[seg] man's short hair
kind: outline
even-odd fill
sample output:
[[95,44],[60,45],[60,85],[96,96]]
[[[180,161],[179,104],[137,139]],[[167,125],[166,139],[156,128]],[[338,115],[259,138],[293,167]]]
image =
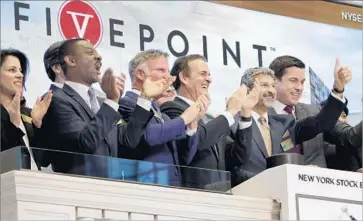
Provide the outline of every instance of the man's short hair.
[[280,56],[274,59],[271,63],[269,67],[270,69],[274,71],[275,75],[276,78],[280,80],[284,74],[286,69],[290,67],[295,67],[303,69],[305,68],[305,64],[299,59],[295,57],[287,55],[283,55],[285,56]]
[[60,63],[60,65],[65,76],[67,73],[67,67],[66,63],[64,59],[65,57],[72,54],[73,52],[73,47],[77,42],[82,41],[88,41],[87,39],[81,38],[72,38],[74,39],[70,39],[63,41],[59,47],[58,55],[58,59]]
[[171,76],[175,76],[176,78],[175,82],[173,84],[174,87],[177,91],[179,88],[181,83],[179,77],[179,73],[182,72],[189,76],[189,64],[193,61],[198,60],[202,60],[206,62],[208,62],[207,61],[204,56],[197,54],[192,54],[186,56],[180,57],[175,61],[173,66],[170,72]]
[[150,49],[148,50],[139,52],[129,63],[129,72],[131,79],[131,81],[133,81],[136,68],[144,64],[150,59],[156,58],[161,56],[167,58],[169,57],[168,53],[162,51],[157,49]]
[[241,79],[240,85],[244,84],[248,87],[250,88],[253,87],[255,79],[255,77],[261,74],[268,75],[274,78],[275,78],[274,71],[269,68],[259,67],[256,67],[252,68],[248,68],[244,73]]
[[54,43],[45,51],[43,58],[44,66],[49,79],[53,82],[55,81],[56,75],[52,68],[53,65],[60,64],[60,61],[58,56],[59,52],[59,49],[63,42],[64,41],[58,41]]

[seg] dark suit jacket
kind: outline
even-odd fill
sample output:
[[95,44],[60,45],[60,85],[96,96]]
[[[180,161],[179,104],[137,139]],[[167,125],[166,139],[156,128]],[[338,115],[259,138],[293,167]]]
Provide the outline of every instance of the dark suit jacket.
[[[330,94],[328,100],[334,100],[332,101],[338,105],[335,107],[330,107],[326,109],[327,111],[322,112],[322,109],[320,105],[299,103],[295,106],[296,110],[296,116],[297,120],[301,120],[315,116],[320,116],[319,118],[325,122],[323,118],[327,119],[326,124],[320,125],[324,127],[319,129],[320,133],[303,142],[302,144],[305,161],[305,164],[310,165],[317,165],[320,167],[326,168],[327,166],[325,155],[325,148],[324,137],[322,133],[323,132],[329,133],[335,126],[336,122],[344,108],[344,106],[342,110],[341,106],[342,102],[334,98]],[[336,119],[335,116],[339,110],[340,111],[339,115]],[[334,119],[334,125],[333,123],[330,119]],[[333,111],[330,115],[330,110],[334,110]],[[334,116],[331,115],[334,114]]]
[[[251,139],[247,138],[248,136],[252,137],[252,132],[251,127],[244,129],[241,137],[238,132],[237,135],[235,133],[240,131],[237,127],[237,123],[231,127],[233,131],[231,131],[227,119],[223,116],[218,116],[217,118],[211,119],[206,125],[202,120],[198,122],[198,139],[199,143],[197,152],[193,160],[189,165],[192,168],[183,168],[183,181],[185,186],[196,188],[208,188],[207,186],[214,183],[223,182],[229,183],[230,177],[226,174],[225,170],[234,171],[234,167],[242,165],[242,156],[247,154],[242,152],[248,149],[242,149],[238,142],[234,142],[234,138],[236,137],[240,143],[245,143],[245,146],[250,146]],[[161,107],[162,112],[166,114],[173,119],[180,116],[190,105],[178,97],[176,97],[173,101],[164,103]],[[230,184],[227,184],[226,189],[230,188]],[[208,170],[202,170],[197,168],[210,169]],[[236,122],[240,121],[236,118]]]
[[[21,150],[23,156],[22,160],[26,162],[22,162],[27,169],[30,169],[30,155],[26,148],[25,149],[26,144],[22,138],[24,135],[23,131],[19,128],[15,126],[11,123],[9,114],[5,108],[1,104],[1,152],[18,146],[24,146]],[[22,115],[22,121],[26,130],[29,141],[30,147],[37,147],[38,143],[38,139],[36,135],[38,133],[38,129],[29,121],[31,119],[30,117],[31,109],[26,107],[24,103],[21,107],[20,111]],[[39,169],[40,167],[39,157],[33,152],[34,159]],[[28,120],[24,120],[27,118]]]
[[[290,131],[292,142],[295,144],[300,144],[315,137],[317,134],[330,131],[335,124],[345,106],[345,104],[331,96],[330,96],[326,104],[317,115],[299,120],[296,121],[292,115],[284,115],[286,114],[276,115],[275,109],[269,109],[268,115],[269,121],[270,131],[272,142],[272,155],[282,153],[281,143],[283,136],[288,129]],[[251,154],[246,156],[247,163],[238,168],[236,174],[237,174],[235,182],[238,184],[261,172],[266,169],[266,165],[267,151],[260,131],[255,121],[252,125],[253,137],[254,142],[251,147],[244,147],[252,149],[246,152]],[[303,150],[305,159],[306,161],[305,153],[306,146]],[[289,152],[295,152],[294,148],[289,150]]]
[[[170,119],[167,115],[163,114],[164,123],[158,117],[153,117],[147,127],[144,135],[137,147],[137,151],[129,152],[128,157],[134,159],[174,165],[186,165],[190,163],[196,153],[197,143],[196,134],[188,138],[186,134],[186,127],[182,118]],[[138,95],[132,91],[128,91],[123,98],[120,99],[120,106],[119,111],[125,121],[128,121],[131,113],[133,113],[138,99]],[[177,166],[169,166],[168,177],[169,185],[180,185],[180,168]]]
[[348,124],[342,123],[338,123],[333,129],[330,133],[324,133],[324,139],[330,144],[325,146],[325,148],[329,147],[331,149],[325,149],[326,153],[328,167],[334,169],[338,169],[352,171],[356,171],[360,168],[362,168],[362,122],[361,122],[353,127]]
[[[88,105],[79,94],[66,84],[62,88],[53,92],[53,98],[47,113],[43,119],[42,132],[43,137],[42,148],[47,149],[65,151],[67,152],[53,154],[52,160],[53,170],[57,172],[95,176],[108,177],[109,170],[108,166],[109,160],[103,156],[122,157],[123,153],[130,149],[135,148],[143,135],[143,131],[153,114],[137,106],[128,124],[118,121],[122,118],[119,113],[106,104],[102,104],[98,112],[94,114]],[[96,155],[102,155],[97,157]]]
[[[249,150],[244,153],[248,153],[243,157],[243,163],[240,167],[236,168],[235,176],[232,177],[232,184],[237,185],[247,180],[257,174],[265,170],[267,166],[266,163],[266,159],[268,156],[265,144],[262,136],[257,124],[253,118],[252,127],[252,146],[243,146],[243,148]],[[285,115],[278,115],[274,114],[269,111],[268,116],[268,123],[269,125],[272,144],[272,155],[279,154],[283,152],[281,145],[282,138],[285,133],[288,129],[294,125],[295,121],[293,116]]]

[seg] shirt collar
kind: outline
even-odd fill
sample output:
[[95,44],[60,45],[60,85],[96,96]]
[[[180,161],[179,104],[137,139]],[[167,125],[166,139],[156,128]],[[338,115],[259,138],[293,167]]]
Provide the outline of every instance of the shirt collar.
[[183,96],[179,95],[176,96],[178,97],[190,105],[194,103],[195,102]]
[[[257,124],[257,121],[259,125],[261,123],[258,121],[260,117],[260,115],[254,111],[252,111],[251,114],[253,119],[254,119]],[[269,121],[268,118],[268,114],[267,112],[262,116],[265,117],[267,125],[268,125]]]
[[74,90],[88,103],[89,103],[89,99],[88,94],[89,87],[83,84],[75,82],[69,81],[65,81],[65,85],[66,84],[69,86]]
[[[274,108],[277,114],[290,114],[288,113],[283,109],[287,106],[286,105],[277,100],[276,99],[273,105]],[[293,106],[293,114],[295,114],[295,106]]]
[[136,89],[132,89],[132,93],[133,92],[138,95],[140,96],[141,95],[141,91],[140,91]]
[[63,88],[63,84],[57,82],[53,82],[53,86],[54,85],[59,88]]

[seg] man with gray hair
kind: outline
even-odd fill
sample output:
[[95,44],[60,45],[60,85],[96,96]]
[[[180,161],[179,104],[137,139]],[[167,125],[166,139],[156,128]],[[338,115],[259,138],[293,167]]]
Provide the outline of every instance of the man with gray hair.
[[[155,96],[148,97],[152,100],[152,109],[154,116],[150,121],[144,133],[143,138],[135,150],[130,150],[128,157],[133,159],[142,160],[160,163],[176,165],[168,167],[167,180],[166,184],[171,185],[179,186],[181,178],[180,169],[178,165],[188,165],[193,158],[196,151],[197,143],[196,135],[197,133],[197,122],[200,116],[200,113],[204,111],[204,104],[200,101],[190,107],[179,117],[171,120],[167,115],[161,113],[159,106],[154,99],[160,94],[155,94]],[[123,98],[120,99],[120,106],[119,111],[125,121],[128,121],[129,117],[133,112],[138,96],[143,94],[148,88],[143,87],[145,81],[158,81],[161,88],[166,86],[165,91],[175,81],[175,77],[170,76],[168,62],[168,54],[162,51],[154,49],[140,52],[129,62],[129,72],[132,82],[132,91],[128,91]],[[147,93],[152,95],[152,92]]]
[[233,176],[233,181],[236,185],[250,178],[266,169],[266,158],[276,154],[287,152],[298,152],[299,144],[305,141],[313,138],[318,134],[325,131],[329,131],[334,125],[340,115],[346,104],[331,96],[329,98],[326,104],[318,115],[298,121],[291,115],[287,115],[283,114],[277,115],[274,109],[272,108],[276,98],[275,79],[274,72],[268,68],[250,68],[245,71],[240,83],[249,86],[253,86],[253,82],[258,79],[261,87],[260,92],[260,99],[256,106],[253,108],[252,115],[253,120],[252,125],[252,138],[254,141],[251,146],[245,146],[248,150],[244,160],[244,164],[236,169],[236,176]]

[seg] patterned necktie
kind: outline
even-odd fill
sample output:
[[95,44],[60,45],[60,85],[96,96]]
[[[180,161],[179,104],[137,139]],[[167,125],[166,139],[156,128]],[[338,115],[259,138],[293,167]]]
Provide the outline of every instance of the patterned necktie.
[[159,119],[160,120],[162,121],[160,122],[164,122],[164,120],[162,116],[162,114],[159,107],[158,106],[156,102],[152,101],[152,103],[151,107],[155,117]]
[[[288,113],[288,114],[292,114],[295,118],[295,114],[294,116],[293,111],[294,107],[291,105],[286,105],[284,109],[282,109]],[[299,144],[295,144],[294,146],[297,153],[302,154],[303,154],[303,150],[301,145]],[[288,131],[287,131],[284,137],[289,137],[287,138],[291,140],[290,132]]]
[[95,93],[94,89],[91,87],[90,89],[89,87],[88,94],[88,95],[90,99],[90,106],[92,111],[96,114],[98,111],[100,107],[99,106]]
[[268,127],[267,122],[265,118],[266,117],[261,116],[258,120],[259,121],[261,125],[260,127],[260,131],[264,141],[266,148],[268,156],[271,156],[272,152],[272,145],[270,133],[270,129]]

